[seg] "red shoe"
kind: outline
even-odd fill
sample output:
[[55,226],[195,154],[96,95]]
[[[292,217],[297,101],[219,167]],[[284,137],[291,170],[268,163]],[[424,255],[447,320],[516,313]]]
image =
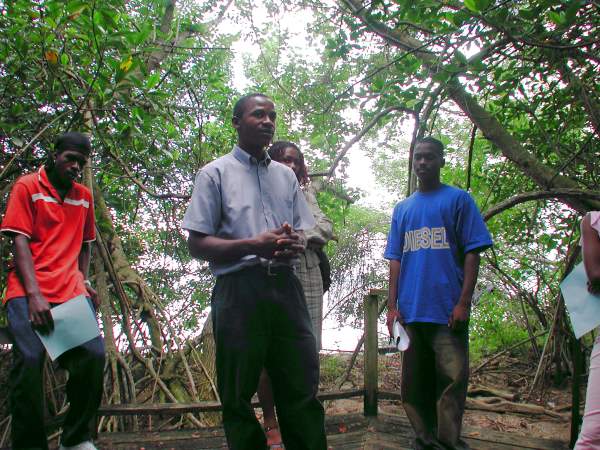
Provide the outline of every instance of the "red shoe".
[[269,427],[265,426],[264,430],[267,438],[267,444],[270,450],[280,450],[285,448],[282,442],[282,438],[278,426]]

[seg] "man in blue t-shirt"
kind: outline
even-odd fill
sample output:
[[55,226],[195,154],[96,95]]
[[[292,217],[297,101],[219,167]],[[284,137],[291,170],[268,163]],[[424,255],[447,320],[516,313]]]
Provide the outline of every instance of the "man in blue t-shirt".
[[469,449],[460,436],[469,375],[468,346],[468,325],[471,301],[478,274],[480,259],[479,252],[492,246],[492,239],[472,198],[468,192],[440,183],[440,169],[445,165],[442,142],[429,137],[419,141],[414,150],[413,167],[419,182],[417,191],[395,207],[384,257],[390,261],[387,325],[391,335],[395,318],[405,325],[411,344],[404,354],[401,386],[403,405],[416,435],[415,449]]

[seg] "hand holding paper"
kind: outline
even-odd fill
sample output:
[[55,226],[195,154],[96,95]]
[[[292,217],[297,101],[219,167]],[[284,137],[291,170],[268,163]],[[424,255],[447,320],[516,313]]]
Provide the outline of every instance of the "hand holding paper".
[[403,351],[407,350],[409,346],[410,342],[408,335],[403,327],[398,320],[394,320],[393,331],[394,342],[399,351]]

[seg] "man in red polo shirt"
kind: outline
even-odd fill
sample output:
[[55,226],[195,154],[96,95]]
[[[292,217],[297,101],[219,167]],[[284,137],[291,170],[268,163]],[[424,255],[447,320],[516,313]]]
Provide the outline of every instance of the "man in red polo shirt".
[[[48,449],[44,426],[43,368],[45,359],[45,350],[34,329],[46,334],[54,328],[50,308],[82,294],[88,297],[97,306],[98,299],[87,278],[91,253],[90,243],[95,239],[93,202],[89,189],[74,181],[80,174],[91,151],[90,141],[83,133],[70,132],[59,136],[45,166],[33,173],[20,177],[12,189],[0,231],[13,238],[14,269],[8,273],[6,297],[9,328],[13,338],[13,365],[10,377],[10,406],[12,417],[12,449]],[[103,390],[104,348],[103,339],[99,336],[84,344],[68,351],[58,358],[59,364],[70,373],[66,388],[70,407],[64,422],[60,449],[96,450],[91,441],[92,428]]]

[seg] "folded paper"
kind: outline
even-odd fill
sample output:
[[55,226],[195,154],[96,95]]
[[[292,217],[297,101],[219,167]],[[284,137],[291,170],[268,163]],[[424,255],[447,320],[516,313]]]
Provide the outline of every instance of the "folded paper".
[[408,335],[403,327],[398,320],[394,321],[393,329],[394,341],[397,348],[401,351],[405,351],[409,346],[410,340]]

